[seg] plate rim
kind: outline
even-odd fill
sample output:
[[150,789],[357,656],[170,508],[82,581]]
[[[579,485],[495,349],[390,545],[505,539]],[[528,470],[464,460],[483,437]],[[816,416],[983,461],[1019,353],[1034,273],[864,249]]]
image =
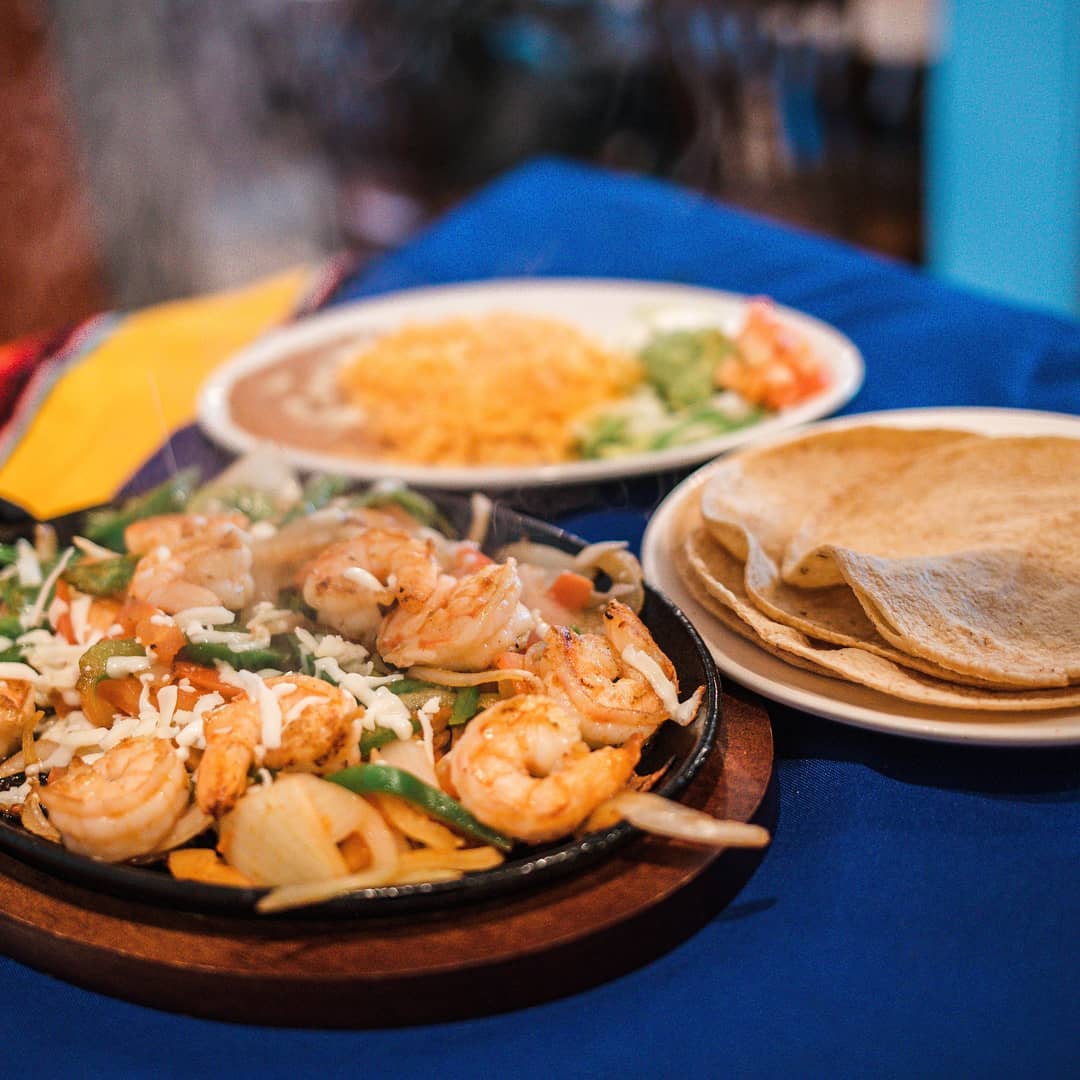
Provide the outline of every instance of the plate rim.
[[[613,459],[587,460],[554,465],[440,467],[366,461],[295,448],[255,436],[232,421],[227,396],[237,378],[283,358],[290,351],[320,345],[367,321],[393,318],[397,309],[483,294],[542,292],[579,294],[584,290],[613,294],[632,292],[655,293],[654,303],[667,293],[671,303],[691,301],[746,306],[754,296],[695,284],[656,279],[560,276],[556,277],[497,277],[403,289],[341,303],[267,333],[219,363],[202,384],[197,398],[196,421],[210,439],[238,454],[267,446],[302,470],[334,472],[362,480],[396,480],[409,485],[446,490],[500,490],[581,484],[634,477],[695,466],[753,438],[784,431],[835,413],[858,393],[866,373],[860,348],[838,328],[806,312],[774,301],[783,318],[831,341],[833,347],[825,359],[834,377],[829,387],[814,398],[747,428],[697,443]],[[553,317],[567,317],[561,312],[552,312]]]
[[[1022,748],[1080,745],[1080,707],[1027,713],[998,714],[1002,719],[968,719],[975,710],[951,710],[903,702],[866,687],[851,687],[860,694],[879,698],[892,708],[888,711],[839,699],[828,690],[851,686],[843,681],[795,668],[719,623],[690,593],[666,558],[668,536],[679,508],[723,459],[718,459],[696,470],[667,495],[650,517],[642,542],[642,562],[646,581],[667,595],[693,622],[723,674],[774,702],[835,722],[885,734],[945,743]],[[802,426],[775,439],[755,440],[752,446],[778,445],[813,432],[841,429],[871,423],[916,427],[949,422],[985,433],[985,423],[1015,424],[1014,433],[1030,430],[1027,425],[1060,430],[1073,429],[1080,439],[1080,416],[1047,411],[987,406],[944,406],[903,408],[853,414]],[[809,690],[770,675],[770,671],[810,683]],[[752,667],[725,652],[730,647],[749,654]],[[900,715],[905,708],[935,715]]]

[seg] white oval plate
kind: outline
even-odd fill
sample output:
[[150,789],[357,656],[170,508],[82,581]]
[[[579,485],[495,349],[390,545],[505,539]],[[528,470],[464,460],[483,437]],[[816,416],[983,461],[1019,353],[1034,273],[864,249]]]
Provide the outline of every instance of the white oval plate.
[[[209,436],[237,453],[247,452],[268,443],[233,422],[228,395],[237,379],[283,358],[356,334],[359,341],[409,322],[481,315],[498,309],[554,318],[572,324],[606,345],[631,349],[642,345],[651,329],[714,326],[730,331],[739,325],[750,297],[676,284],[598,279],[503,279],[494,281],[411,290],[340,306],[268,335],[224,363],[205,383],[199,398],[198,420]],[[555,465],[508,467],[434,467],[337,456],[274,442],[271,446],[300,469],[343,474],[367,480],[392,479],[414,485],[448,489],[504,489],[608,480],[695,465],[737,445],[825,416],[837,410],[857,392],[863,377],[862,355],[850,340],[827,324],[792,309],[777,307],[781,315],[805,335],[830,372],[830,385],[817,396],[743,430],[693,444],[608,460],[586,460]]]
[[[650,519],[643,541],[643,563],[646,579],[680,607],[702,635],[722,672],[769,699],[825,718],[877,731],[936,741],[990,745],[1035,746],[1080,744],[1080,710],[1074,708],[1034,712],[995,713],[924,706],[896,699],[850,682],[816,675],[790,665],[732,631],[715,619],[682,582],[671,556],[670,539],[682,505],[707,480],[715,467],[704,466],[673,490]],[[969,408],[935,408],[860,414],[809,426],[768,441],[775,444],[801,437],[810,431],[832,430],[869,423],[915,428],[950,427],[993,435],[1056,434],[1080,438],[1080,417],[1023,410]]]

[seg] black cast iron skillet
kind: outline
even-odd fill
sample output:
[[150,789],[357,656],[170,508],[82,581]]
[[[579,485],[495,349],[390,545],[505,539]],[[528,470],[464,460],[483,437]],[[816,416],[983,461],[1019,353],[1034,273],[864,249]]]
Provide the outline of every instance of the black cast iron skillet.
[[[392,886],[363,890],[291,913],[302,916],[343,917],[398,914],[487,899],[551,881],[593,865],[631,837],[636,831],[624,822],[609,829],[541,846],[517,846],[499,867],[446,882]],[[670,722],[663,725],[647,745],[637,771],[646,774],[667,766],[655,792],[676,798],[695,776],[715,743],[721,719],[719,678],[707,648],[685,616],[662,595],[647,587],[641,616],[656,641],[675,665],[683,697],[701,684],[706,690],[697,718],[686,729]],[[0,817],[0,850],[57,877],[122,898],[136,898],[173,909],[253,916],[255,902],[266,890],[224,887],[174,879],[163,867],[107,863],[77,854],[28,832],[10,819]],[[579,538],[538,520],[496,505],[486,546],[489,553],[512,541],[527,538],[572,552],[585,545]],[[432,497],[459,530],[465,532],[470,513],[468,498],[438,493]],[[53,521],[62,543],[78,531],[82,513]],[[0,526],[0,537],[7,540],[30,532],[26,519]]]

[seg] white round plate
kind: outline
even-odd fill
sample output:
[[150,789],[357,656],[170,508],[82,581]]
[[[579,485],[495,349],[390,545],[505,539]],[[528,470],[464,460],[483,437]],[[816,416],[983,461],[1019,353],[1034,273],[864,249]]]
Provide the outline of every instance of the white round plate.
[[[231,387],[240,378],[284,358],[355,335],[360,342],[408,322],[431,321],[457,316],[476,316],[499,310],[554,318],[571,324],[609,346],[633,349],[643,344],[650,330],[711,326],[730,331],[738,327],[750,297],[676,284],[600,279],[502,279],[488,282],[417,289],[344,305],[267,335],[226,362],[206,381],[199,397],[198,418],[207,435],[238,453],[248,452],[268,443],[235,424],[228,404]],[[501,489],[600,481],[691,466],[710,459],[733,446],[828,415],[848,401],[862,384],[863,364],[858,348],[839,331],[807,315],[778,305],[779,314],[805,335],[830,372],[830,385],[815,397],[740,431],[693,444],[607,460],[587,460],[547,466],[497,467],[452,467],[414,466],[326,454],[280,443],[271,444],[284,457],[303,470],[334,472],[368,480],[391,479],[414,485],[450,489]]]
[[[669,494],[651,518],[643,540],[643,563],[646,580],[674,601],[698,629],[723,673],[770,699],[825,718],[886,733],[937,741],[991,745],[1036,746],[1080,744],[1080,708],[1033,712],[988,713],[984,711],[935,708],[903,701],[845,681],[817,675],[790,665],[727,628],[696,600],[677,572],[669,545],[681,506],[709,477],[716,467],[707,465],[695,472]],[[809,426],[768,442],[779,443],[801,437],[810,431],[833,430],[869,423],[916,428],[947,427],[994,435],[1055,434],[1080,438],[1080,416],[1020,410],[969,408],[935,408],[860,414]]]

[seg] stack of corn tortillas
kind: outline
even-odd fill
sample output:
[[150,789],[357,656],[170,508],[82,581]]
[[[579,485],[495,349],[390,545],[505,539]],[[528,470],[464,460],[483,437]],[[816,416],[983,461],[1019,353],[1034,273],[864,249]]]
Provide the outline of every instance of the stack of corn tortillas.
[[739,453],[716,465],[683,508],[673,536],[678,572],[697,599],[727,626],[794,665],[928,706],[1003,711],[1054,709],[1080,704],[1080,440],[1054,436],[988,437],[960,431],[863,426],[820,432],[795,441]]

